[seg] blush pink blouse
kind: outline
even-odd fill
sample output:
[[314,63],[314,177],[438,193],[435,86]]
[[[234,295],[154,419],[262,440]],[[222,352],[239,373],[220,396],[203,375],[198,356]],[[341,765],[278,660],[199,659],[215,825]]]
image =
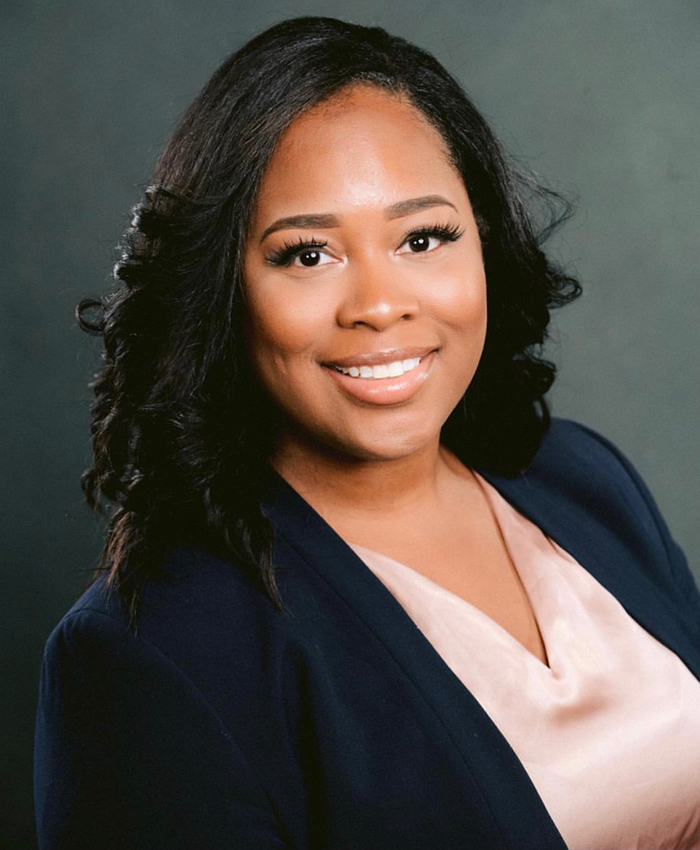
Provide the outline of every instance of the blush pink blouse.
[[496,622],[469,603],[405,565],[366,548],[350,544],[355,552],[390,590],[458,678],[482,705],[519,757],[570,850],[697,850],[700,846],[700,684],[678,657],[638,625],[607,590],[569,555],[520,514],[484,479],[478,476],[532,606],[545,645],[549,667],[545,665]]

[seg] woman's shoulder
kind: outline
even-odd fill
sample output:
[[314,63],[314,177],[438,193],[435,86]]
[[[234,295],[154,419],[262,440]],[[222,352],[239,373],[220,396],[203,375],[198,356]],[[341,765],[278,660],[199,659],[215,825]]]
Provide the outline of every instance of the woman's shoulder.
[[[218,557],[203,548],[183,546],[177,546],[167,553],[156,578],[154,570],[143,587],[140,608],[143,616],[138,618],[136,632],[159,619],[167,620],[176,608],[188,608],[205,616],[209,613],[209,608],[220,603],[223,593],[227,598],[227,605],[253,590],[253,584],[244,570],[232,560]],[[63,621],[96,616],[110,619],[123,625],[128,624],[128,613],[117,591],[104,573],[94,579],[64,616]]]
[[554,419],[530,468],[517,479],[500,481],[501,487],[528,508],[538,523],[559,538],[584,551],[597,546],[603,550],[610,565],[622,573],[621,564],[634,563],[665,593],[674,596],[682,606],[691,606],[694,618],[700,611],[700,596],[684,555],[674,539],[651,492],[635,467],[622,451],[609,440],[592,429],[573,421]]
[[617,522],[620,530],[627,524],[660,536],[667,546],[669,533],[655,500],[643,479],[629,458],[611,441],[591,428],[575,421],[554,418],[531,465],[514,483],[516,487],[523,486],[551,501],[558,501],[563,509],[579,510],[601,518],[608,523]]
[[612,442],[594,429],[576,421],[560,418],[553,418],[550,426],[543,439],[538,453],[533,464],[534,469],[565,467],[572,471],[579,469],[582,474],[596,475],[604,471],[610,474],[629,474],[634,468],[622,451]]
[[531,466],[518,476],[510,479],[492,477],[492,481],[520,509],[556,540],[569,549],[603,547],[611,562],[624,557],[635,563],[642,562],[664,582],[668,567],[679,576],[684,587],[692,587],[685,560],[673,539],[657,505],[647,486],[631,462],[613,443],[590,428],[569,420],[554,419]]
[[[241,647],[243,635],[248,646],[256,633],[269,644],[280,630],[274,628],[274,606],[236,562],[219,558],[204,550],[182,547],[168,554],[162,578],[148,580],[143,588],[138,614],[134,623],[130,623],[127,609],[117,593],[109,585],[105,576],[98,577],[61,619],[47,641],[47,655],[59,653],[64,659],[80,659],[94,668],[132,656],[147,659],[149,663],[172,667],[188,678],[195,671],[222,665],[233,671],[242,657]],[[283,627],[283,618],[277,617]]]
[[[247,741],[241,721],[263,714],[265,693],[274,693],[261,674],[265,667],[242,648],[247,642],[236,619],[243,607],[235,605],[236,588],[245,587],[230,564],[227,572],[234,577],[226,584],[224,565],[201,552],[177,552],[169,560],[170,575],[144,589],[142,614],[134,631],[120,601],[108,588],[104,577],[98,578],[61,620],[47,641],[41,675],[35,739],[35,796],[38,827],[43,846],[126,847],[137,833],[139,847],[221,847],[227,835],[243,846],[282,846],[273,809],[254,763],[255,747]],[[230,612],[225,622],[222,611],[227,604]],[[261,734],[271,728],[261,722]]]
[[604,509],[615,507],[640,519],[647,518],[657,525],[661,520],[657,505],[644,481],[629,458],[611,441],[593,429],[575,421],[554,418],[534,460],[524,477],[530,481],[537,481],[556,490],[575,501],[587,501],[592,509],[597,505]]

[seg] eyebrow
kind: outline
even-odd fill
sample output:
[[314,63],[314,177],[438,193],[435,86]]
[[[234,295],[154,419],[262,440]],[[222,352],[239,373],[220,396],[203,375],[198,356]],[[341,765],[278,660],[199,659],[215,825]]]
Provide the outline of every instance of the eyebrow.
[[[337,216],[329,213],[303,214],[280,218],[271,224],[263,233],[260,239],[260,244],[272,233],[280,230],[298,228],[302,229],[329,228],[339,227],[340,222]],[[386,208],[384,212],[386,220],[391,220],[407,216],[416,212],[439,206],[450,206],[457,212],[456,206],[441,195],[428,195],[398,202]]]

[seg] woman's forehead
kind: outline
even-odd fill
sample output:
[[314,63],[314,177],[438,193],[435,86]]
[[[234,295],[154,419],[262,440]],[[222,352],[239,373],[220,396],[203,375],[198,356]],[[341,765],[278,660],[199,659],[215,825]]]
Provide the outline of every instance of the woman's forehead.
[[[288,149],[290,145],[299,144],[299,137],[306,137],[307,142],[321,146],[328,137],[335,138],[341,133],[334,131],[342,125],[344,131],[349,127],[365,124],[373,117],[394,125],[397,133],[408,128],[419,129],[431,137],[433,143],[449,157],[449,151],[445,141],[433,125],[406,93],[393,91],[378,85],[367,83],[355,83],[341,89],[303,112],[294,119],[279,140],[276,151]],[[378,120],[369,132],[377,132]]]
[[435,128],[407,98],[374,86],[355,86],[299,115],[284,133],[266,169],[258,197],[258,206],[264,213],[272,207],[277,214],[296,214],[298,204],[348,207],[376,203],[390,204],[420,195],[435,194],[463,186],[442,138]]

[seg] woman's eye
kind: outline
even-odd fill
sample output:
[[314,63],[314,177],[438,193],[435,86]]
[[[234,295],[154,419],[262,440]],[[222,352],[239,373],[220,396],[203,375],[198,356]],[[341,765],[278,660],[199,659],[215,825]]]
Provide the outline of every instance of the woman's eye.
[[326,242],[307,242],[301,240],[293,243],[284,243],[283,247],[272,251],[265,259],[272,265],[286,267],[297,267],[311,268],[324,265],[334,260],[325,250]]
[[463,232],[458,227],[450,225],[433,227],[408,234],[400,246],[398,253],[424,253],[432,251],[444,244],[449,242],[453,242],[460,238]]
[[313,267],[326,264],[330,259],[328,256],[318,249],[305,249],[298,252],[292,259],[291,265],[307,267]]
[[439,239],[435,235],[419,234],[410,237],[405,243],[410,252],[417,253],[431,250],[441,244]]

